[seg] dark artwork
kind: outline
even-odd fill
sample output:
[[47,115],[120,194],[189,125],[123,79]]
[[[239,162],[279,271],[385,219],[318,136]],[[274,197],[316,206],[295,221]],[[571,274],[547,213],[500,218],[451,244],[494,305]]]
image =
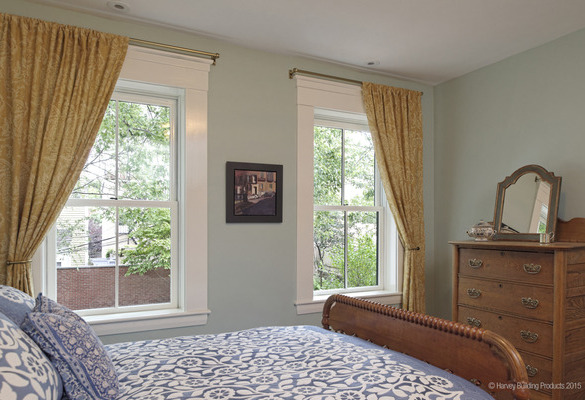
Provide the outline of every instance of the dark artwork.
[[276,172],[270,171],[234,170],[234,215],[276,215]]
[[282,165],[240,163],[228,162],[226,170],[226,191],[227,195],[226,206],[226,222],[282,222]]

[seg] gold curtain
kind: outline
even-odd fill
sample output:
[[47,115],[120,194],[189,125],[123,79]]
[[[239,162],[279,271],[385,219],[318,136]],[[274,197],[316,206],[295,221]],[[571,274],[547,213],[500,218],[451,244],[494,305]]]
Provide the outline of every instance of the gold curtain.
[[0,13],[0,258],[0,282],[32,294],[33,288],[30,260],[63,207],[79,176],[93,144],[122,66],[128,46],[128,38],[85,29]]
[[414,91],[365,82],[362,86],[363,99],[374,144],[376,159],[390,208],[396,222],[400,238],[405,249],[403,276],[403,297],[402,308],[418,312],[425,312],[425,247],[423,201],[423,147],[421,93]]

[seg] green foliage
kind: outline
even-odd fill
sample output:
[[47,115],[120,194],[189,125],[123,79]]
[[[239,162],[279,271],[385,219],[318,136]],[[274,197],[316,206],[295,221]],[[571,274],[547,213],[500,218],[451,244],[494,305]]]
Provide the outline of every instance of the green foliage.
[[348,287],[364,287],[377,285],[377,247],[373,236],[369,235],[363,235],[356,237],[350,237],[348,240],[348,246],[350,250],[348,253]]
[[[314,211],[314,290],[322,290],[355,287],[372,286],[377,284],[378,255],[377,250],[377,221],[375,212],[367,212],[340,210],[324,211]],[[359,132],[316,126],[314,130],[314,204],[320,206],[373,206],[375,197],[373,144],[369,132]]]
[[[314,260],[314,290],[321,290],[372,286],[377,285],[378,258],[375,213],[369,212],[347,212],[348,231],[347,242],[347,261],[346,263],[345,244],[343,238],[343,216],[336,218],[328,212],[315,212],[314,242],[316,250]],[[345,286],[345,277],[347,273],[347,286]]]
[[120,102],[119,107],[120,121],[119,150],[119,198],[130,199],[157,200],[168,200],[170,195],[169,179],[170,175],[170,152],[169,107],[162,107]]
[[[331,289],[344,287],[344,264],[343,260],[344,248],[343,232],[344,224],[343,213],[339,212],[317,211],[314,214],[314,231],[313,235],[314,245],[314,290],[320,290]],[[341,256],[341,262],[339,262]]]
[[[106,199],[166,201],[170,200],[170,142],[170,107],[111,100],[109,104],[97,137],[80,178],[70,198],[91,199]],[[129,267],[128,274],[143,274],[148,271],[159,268],[169,269],[171,265],[171,232],[170,209],[166,207],[135,207],[131,208],[107,207],[90,207],[82,225],[107,226],[119,228],[119,262]],[[69,248],[73,235],[80,237],[80,218],[75,223],[64,220],[60,225],[58,254],[72,254]],[[111,258],[115,253],[112,247],[116,237],[102,237],[99,243],[93,243],[94,239],[86,234],[86,246],[94,246]]]
[[342,161],[341,138],[342,130],[316,126],[314,132],[314,204],[321,205],[337,205],[341,204],[341,182],[342,178],[341,169]]
[[150,270],[158,268],[170,269],[171,265],[171,239],[170,235],[171,229],[170,213],[168,209],[157,208],[141,209],[136,208],[134,209],[124,209],[124,219],[128,221],[134,228],[129,237],[135,238],[136,242],[135,247],[129,247],[125,248],[122,257],[123,263],[128,266],[127,276],[136,272],[141,275]]

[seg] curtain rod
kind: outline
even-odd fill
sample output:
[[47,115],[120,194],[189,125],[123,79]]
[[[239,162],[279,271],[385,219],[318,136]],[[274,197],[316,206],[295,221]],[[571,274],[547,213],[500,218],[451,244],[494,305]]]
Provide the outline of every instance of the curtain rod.
[[[289,79],[293,79],[297,74],[302,75],[318,77],[330,80],[343,82],[355,85],[361,86],[363,82],[361,81],[344,78],[330,75],[323,74],[305,70],[302,70],[297,68],[289,69]],[[421,92],[421,96],[425,93]]]
[[339,81],[352,84],[361,86],[362,82],[361,81],[344,78],[335,76],[318,73],[305,70],[303,70],[296,68],[292,68],[294,69],[289,70],[289,79],[293,79],[297,74],[301,75],[305,75],[318,77],[336,81]]
[[199,57],[208,58],[213,60],[213,65],[216,65],[216,60],[220,57],[220,53],[213,53],[205,51],[191,49],[177,46],[148,41],[140,39],[130,38],[128,43],[134,45],[149,48],[161,49],[174,52],[192,55]]

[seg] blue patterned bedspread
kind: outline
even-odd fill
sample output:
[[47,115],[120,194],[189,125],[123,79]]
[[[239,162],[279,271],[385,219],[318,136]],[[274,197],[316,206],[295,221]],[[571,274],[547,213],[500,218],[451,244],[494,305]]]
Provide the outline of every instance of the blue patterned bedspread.
[[116,344],[106,346],[118,372],[121,390],[120,399],[150,400],[161,399],[234,399],[257,400],[280,399],[303,400],[388,400],[392,399],[427,400],[444,399],[471,400],[494,399],[485,392],[461,378],[400,353],[393,352],[359,339],[309,326],[267,327],[214,335],[206,335]]

